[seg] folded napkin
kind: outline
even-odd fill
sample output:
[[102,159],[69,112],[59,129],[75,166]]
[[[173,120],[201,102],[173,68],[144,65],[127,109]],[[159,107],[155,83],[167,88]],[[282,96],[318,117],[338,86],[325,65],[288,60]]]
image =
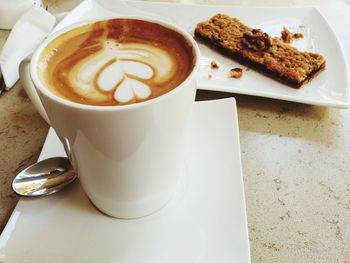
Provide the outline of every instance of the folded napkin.
[[56,23],[56,17],[43,9],[38,7],[33,7],[23,15],[15,24],[9,36],[7,41],[3,47],[0,56],[0,95],[4,88],[8,90],[12,88],[19,78],[19,66],[22,60],[32,53],[36,48],[46,37],[52,30]]
[[32,7],[35,6],[39,7],[43,5],[41,0],[0,0],[0,28],[3,29],[11,29],[21,16],[26,12]]

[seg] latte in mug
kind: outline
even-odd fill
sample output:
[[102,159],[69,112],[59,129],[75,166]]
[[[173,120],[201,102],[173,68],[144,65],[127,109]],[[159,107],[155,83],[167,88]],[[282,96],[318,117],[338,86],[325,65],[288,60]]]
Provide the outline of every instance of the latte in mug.
[[85,25],[67,32],[61,35],[49,43],[40,56],[38,67],[39,79],[52,93],[64,99],[82,104],[104,106],[122,105],[136,103],[158,97],[170,91],[180,85],[190,74],[194,67],[193,47],[181,34],[156,23],[134,19],[124,19],[120,18],[97,22]]
[[[186,128],[191,116],[196,90],[196,79],[200,65],[200,52],[197,44],[191,35],[182,29],[165,21],[144,17],[123,17],[101,21],[97,19],[78,23],[62,29],[47,38],[35,51],[30,62],[26,60],[22,63],[20,73],[23,86],[34,104],[41,114],[52,126],[63,143],[81,183],[82,188],[93,204],[101,211],[111,216],[121,218],[137,218],[148,215],[160,209],[170,200],[176,190],[184,162],[184,149]],[[100,105],[125,105],[123,106],[98,106]]]

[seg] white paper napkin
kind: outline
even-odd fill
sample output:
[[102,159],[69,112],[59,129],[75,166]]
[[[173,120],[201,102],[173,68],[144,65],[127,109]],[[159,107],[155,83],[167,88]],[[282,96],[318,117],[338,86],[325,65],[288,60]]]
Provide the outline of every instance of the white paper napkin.
[[[14,26],[0,54],[0,84],[1,82],[1,73],[4,80],[6,90],[12,88],[19,78],[19,66],[22,60],[32,53],[36,48],[46,37],[52,30],[56,23],[56,19],[55,16],[41,8],[33,7],[20,18]],[[1,86],[0,88],[0,94],[1,92]]]
[[0,0],[0,28],[3,29],[12,29],[14,25],[23,14],[28,11],[31,7],[35,6],[39,7],[43,5],[41,0]]

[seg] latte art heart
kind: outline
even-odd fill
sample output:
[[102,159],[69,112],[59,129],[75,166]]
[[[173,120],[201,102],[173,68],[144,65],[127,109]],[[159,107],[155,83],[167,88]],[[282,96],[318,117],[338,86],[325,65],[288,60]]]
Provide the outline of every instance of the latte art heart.
[[[69,74],[70,82],[78,94],[84,93],[88,90],[113,91],[113,96],[115,100],[122,103],[126,103],[132,100],[147,99],[152,93],[151,87],[145,80],[152,80],[160,83],[166,81],[171,75],[170,73],[173,66],[172,58],[165,52],[161,49],[152,46],[141,44],[119,44],[113,41],[107,41],[101,51],[88,57],[74,66]],[[119,88],[120,85],[124,88]]]
[[39,67],[42,71],[41,80],[46,83],[55,94],[79,103],[98,105],[115,105],[135,103],[157,97],[171,90],[180,84],[190,73],[193,68],[193,60],[192,49],[181,35],[157,24],[143,21],[128,19],[116,19],[105,22],[100,22],[71,31],[52,41],[43,53]]

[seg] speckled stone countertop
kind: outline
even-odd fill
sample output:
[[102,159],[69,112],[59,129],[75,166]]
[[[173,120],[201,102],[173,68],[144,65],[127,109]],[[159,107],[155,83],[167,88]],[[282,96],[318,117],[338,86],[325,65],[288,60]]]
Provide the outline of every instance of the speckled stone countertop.
[[[350,110],[341,110],[248,96],[234,95],[237,100],[239,119],[242,159],[246,196],[252,262],[333,262],[350,263]],[[0,231],[3,229],[18,199],[11,189],[11,182],[17,171],[36,161],[49,127],[35,111],[19,83],[14,89],[0,96]],[[44,2],[52,12],[68,11],[78,4],[80,0],[49,0]],[[325,13],[330,12],[327,5],[346,4],[350,1],[313,0],[305,2],[309,5],[317,5]],[[256,1],[231,1],[235,4],[264,4],[273,5],[277,3],[287,5],[304,4],[302,0],[288,1]],[[203,91],[198,91],[197,100],[213,99],[231,96],[231,94]],[[350,58],[350,38],[348,32],[337,32],[346,52],[348,59]],[[230,0],[191,1],[205,3],[231,4]],[[0,48],[5,42],[8,32],[0,30]],[[329,21],[334,27],[343,20],[340,17]],[[186,0],[180,2],[191,2]]]

